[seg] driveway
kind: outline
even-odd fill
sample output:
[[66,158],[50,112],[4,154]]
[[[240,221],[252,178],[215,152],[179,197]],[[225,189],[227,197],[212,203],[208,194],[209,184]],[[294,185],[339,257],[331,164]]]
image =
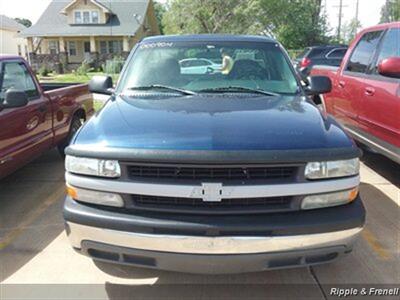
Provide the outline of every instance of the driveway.
[[61,210],[64,196],[64,172],[63,161],[53,149],[0,183],[0,279],[2,283],[0,287],[0,298],[68,299],[118,299],[122,298],[137,299],[263,299],[281,297],[288,299],[310,298],[317,299],[329,299],[331,287],[368,287],[368,284],[387,284],[400,285],[400,167],[384,157],[373,154],[366,154],[363,159],[361,174],[362,181],[361,192],[368,213],[366,228],[354,250],[350,255],[331,264],[297,269],[290,269],[249,274],[204,276],[142,269],[95,262],[74,252],[65,236]]

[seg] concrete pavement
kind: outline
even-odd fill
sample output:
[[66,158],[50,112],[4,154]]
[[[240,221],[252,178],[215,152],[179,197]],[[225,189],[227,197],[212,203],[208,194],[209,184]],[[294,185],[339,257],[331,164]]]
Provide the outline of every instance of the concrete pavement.
[[[370,153],[364,156],[361,172],[362,183],[361,192],[367,211],[367,226],[353,252],[346,257],[331,264],[306,268],[282,270],[248,274],[208,276],[149,270],[96,262],[75,253],[70,246],[64,231],[61,209],[64,196],[64,171],[63,162],[54,149],[0,182],[0,279],[3,285],[0,289],[0,298],[29,296],[38,299],[70,298],[115,299],[125,298],[148,299],[261,299],[277,297],[292,299],[308,298],[323,299],[330,298],[329,293],[331,287],[343,284],[391,284],[400,285],[400,167],[384,157]],[[47,284],[29,286],[25,284]]]

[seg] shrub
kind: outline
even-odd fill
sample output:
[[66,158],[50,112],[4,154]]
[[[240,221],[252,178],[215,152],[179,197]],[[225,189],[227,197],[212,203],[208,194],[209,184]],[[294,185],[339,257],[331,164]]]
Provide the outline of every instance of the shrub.
[[87,74],[90,70],[91,69],[89,63],[87,61],[83,61],[81,65],[77,68],[76,73],[78,75],[83,75],[83,76],[87,75]]
[[111,60],[107,60],[105,64],[103,66],[103,71],[107,74],[119,74],[121,71],[125,62],[123,58],[121,57],[115,57]]
[[39,70],[38,72],[40,76],[45,77],[49,75],[50,71],[45,65],[42,65]]

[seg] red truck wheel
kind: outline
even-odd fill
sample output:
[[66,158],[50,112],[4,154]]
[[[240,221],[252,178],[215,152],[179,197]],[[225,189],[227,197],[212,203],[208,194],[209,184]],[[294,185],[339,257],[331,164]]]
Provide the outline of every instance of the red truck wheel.
[[72,139],[76,133],[82,125],[82,121],[81,120],[78,116],[74,116],[72,120],[69,132],[67,138],[62,143],[58,145],[58,150],[61,156],[65,156],[64,150],[70,143]]

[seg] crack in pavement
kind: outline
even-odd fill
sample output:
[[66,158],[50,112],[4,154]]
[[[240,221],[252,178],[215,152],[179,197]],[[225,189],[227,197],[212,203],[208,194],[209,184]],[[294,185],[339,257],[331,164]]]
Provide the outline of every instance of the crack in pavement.
[[313,267],[311,266],[308,267],[308,268],[311,275],[318,287],[322,295],[324,300],[327,300],[328,298],[318,278],[314,271]]

